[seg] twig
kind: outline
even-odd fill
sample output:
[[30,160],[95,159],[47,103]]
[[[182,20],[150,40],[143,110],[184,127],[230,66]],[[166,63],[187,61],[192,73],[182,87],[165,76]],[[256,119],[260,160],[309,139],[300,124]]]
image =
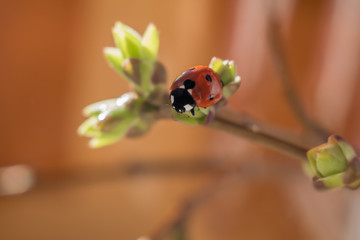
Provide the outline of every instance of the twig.
[[[280,130],[263,126],[250,119],[249,117],[234,112],[225,107],[223,107],[217,110],[214,120],[205,126],[232,134],[253,141],[262,145],[299,159],[306,160],[306,152],[313,146],[304,146],[304,143],[296,137],[292,137],[291,139],[285,139]],[[168,105],[161,107],[159,118],[171,118],[172,116],[171,110]]]
[[224,131],[231,134],[245,138],[283,153],[302,160],[307,160],[306,153],[309,147],[302,146],[302,143],[293,143],[288,140],[279,138],[280,137],[271,134],[265,130],[265,128],[256,123],[233,112],[226,108],[223,108],[217,112],[215,119],[209,124],[209,127],[219,130]]

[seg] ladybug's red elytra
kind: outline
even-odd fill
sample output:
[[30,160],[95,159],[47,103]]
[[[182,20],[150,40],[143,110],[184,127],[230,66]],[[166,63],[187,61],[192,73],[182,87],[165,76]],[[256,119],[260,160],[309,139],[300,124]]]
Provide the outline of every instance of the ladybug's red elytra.
[[195,66],[186,71],[174,81],[170,88],[171,92],[170,95],[170,99],[173,109],[179,113],[183,113],[189,110],[194,116],[194,109],[196,106],[205,108],[213,105],[217,102],[222,98],[222,87],[223,85],[219,76],[215,71],[208,67],[204,66]]

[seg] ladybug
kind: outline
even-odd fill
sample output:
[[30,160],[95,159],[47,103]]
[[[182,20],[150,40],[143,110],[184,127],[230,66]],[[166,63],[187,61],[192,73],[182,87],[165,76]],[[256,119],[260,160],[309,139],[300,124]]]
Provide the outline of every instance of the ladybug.
[[208,67],[204,66],[195,66],[186,71],[174,81],[170,88],[171,92],[170,95],[170,99],[173,109],[179,113],[183,113],[189,110],[194,116],[194,107],[201,107],[205,108],[213,105],[219,101],[222,97],[222,89],[223,85],[221,80],[219,76],[215,71]]

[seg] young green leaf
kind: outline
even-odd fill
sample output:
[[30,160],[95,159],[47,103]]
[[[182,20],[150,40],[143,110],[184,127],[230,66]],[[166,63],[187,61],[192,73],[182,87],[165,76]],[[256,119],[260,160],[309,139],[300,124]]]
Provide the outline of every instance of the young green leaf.
[[105,57],[108,61],[110,65],[120,73],[123,74],[122,65],[124,58],[120,49],[112,47],[108,47],[104,48],[104,53]]
[[145,59],[152,61],[156,61],[158,52],[159,44],[159,39],[158,30],[157,30],[155,25],[153,24],[149,24],[143,36],[141,44],[142,44],[142,50],[141,55],[142,53],[142,58]]
[[120,22],[117,22],[114,27],[113,30],[113,35],[114,41],[116,45],[120,50],[121,51],[124,58],[140,58],[141,40],[139,36],[140,36],[136,31],[131,28]]

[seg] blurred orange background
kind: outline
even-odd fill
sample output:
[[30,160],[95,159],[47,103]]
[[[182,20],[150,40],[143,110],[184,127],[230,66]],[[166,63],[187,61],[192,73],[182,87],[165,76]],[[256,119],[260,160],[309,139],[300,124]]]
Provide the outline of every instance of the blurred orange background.
[[[186,222],[186,234],[189,239],[203,240],[222,239],[312,239],[317,240],[360,239],[360,211],[358,203],[360,196],[356,191],[340,190],[325,192],[316,192],[296,160],[259,146],[254,143],[202,127],[191,127],[169,120],[159,121],[148,135],[137,139],[124,139],[113,145],[99,149],[90,149],[86,138],[77,135],[76,130],[85,118],[81,115],[82,107],[94,102],[116,97],[129,90],[128,83],[109,67],[103,56],[102,49],[107,46],[113,46],[111,28],[118,19],[142,33],[149,22],[153,22],[160,31],[160,46],[159,59],[167,68],[168,84],[186,69],[194,65],[207,65],[213,56],[234,60],[242,80],[241,88],[229,102],[229,107],[239,112],[243,112],[262,122],[292,133],[301,138],[306,130],[294,113],[286,97],[269,45],[269,16],[275,13],[294,86],[307,113],[329,131],[343,136],[360,150],[360,27],[360,0],[319,0],[227,1],[185,0],[181,1],[109,0],[100,1],[62,0],[4,1],[0,3],[0,133],[0,193],[0,240],[35,239],[135,239],[148,233],[167,219],[189,195],[205,187],[214,176],[205,171],[182,171],[166,174],[147,173],[121,174],[123,167],[139,164],[164,164],[168,166],[204,166],[214,163],[234,168],[244,166],[250,170],[229,177],[224,186],[193,211]],[[15,184],[22,172],[28,181],[36,181],[29,192],[10,196],[5,190],[8,179]],[[10,166],[20,166],[20,173],[5,175]]]

